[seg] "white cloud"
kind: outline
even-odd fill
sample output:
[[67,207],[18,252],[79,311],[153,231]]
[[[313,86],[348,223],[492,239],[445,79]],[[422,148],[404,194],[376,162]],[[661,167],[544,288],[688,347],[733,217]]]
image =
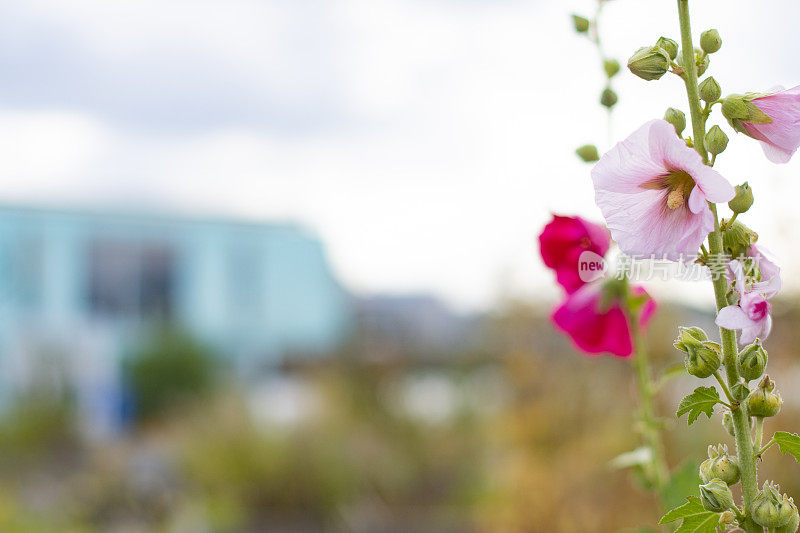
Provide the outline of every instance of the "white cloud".
[[[293,219],[315,228],[328,245],[337,274],[358,291],[431,290],[463,305],[485,305],[498,291],[549,292],[550,278],[536,258],[535,237],[552,210],[598,218],[586,166],[576,161],[572,148],[591,140],[608,147],[605,116],[596,101],[603,79],[591,46],[571,33],[568,10],[590,9],[594,2],[462,2],[402,0],[176,2],[83,0],[70,3],[38,0],[15,7],[5,19],[22,29],[13,38],[26,45],[27,61],[15,66],[37,88],[38,65],[75,61],[46,93],[21,88],[7,95],[19,108],[0,112],[0,184],[2,197],[128,205],[133,201],[158,207],[271,219]],[[735,183],[748,178],[763,206],[748,218],[779,256],[791,251],[799,216],[792,205],[800,190],[796,162],[780,168],[768,165],[753,142],[737,136],[719,166]],[[746,90],[749,81],[760,87],[796,74],[788,62],[760,60],[768,43],[795,38],[789,23],[779,20],[774,28],[747,31],[769,34],[757,43],[740,36],[748,23],[738,10],[751,4],[740,0],[712,17],[713,6],[697,3],[696,30],[714,21],[726,43],[711,65],[725,89]],[[609,50],[620,58],[661,33],[675,36],[673,4],[619,0],[609,4],[604,20]],[[621,99],[613,124],[616,140],[669,105],[686,108],[679,79],[650,84],[623,75],[617,83]],[[95,96],[78,94],[89,81],[104,89]]]

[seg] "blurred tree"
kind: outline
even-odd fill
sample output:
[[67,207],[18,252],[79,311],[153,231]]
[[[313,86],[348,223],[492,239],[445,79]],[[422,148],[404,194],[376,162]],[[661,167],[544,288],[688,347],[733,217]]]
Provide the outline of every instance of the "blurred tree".
[[128,361],[125,368],[128,383],[131,387],[137,413],[140,419],[148,419],[157,418],[176,407],[200,399],[212,390],[218,376],[219,366],[213,353],[186,333],[171,327],[163,326],[158,329],[133,358]]

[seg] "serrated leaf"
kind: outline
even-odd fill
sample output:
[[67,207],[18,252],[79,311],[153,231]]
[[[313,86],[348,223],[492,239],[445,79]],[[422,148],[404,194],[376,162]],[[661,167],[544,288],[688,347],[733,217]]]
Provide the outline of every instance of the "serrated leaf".
[[780,432],[776,432],[773,437],[778,446],[782,454],[790,453],[797,461],[800,461],[800,437],[797,433]]
[[660,520],[659,524],[664,524],[676,521],[682,519],[682,523],[675,533],[717,533],[717,527],[719,524],[720,513],[708,511],[704,509],[699,498],[694,496],[687,498],[687,502],[681,506],[671,510]]
[[679,417],[688,412],[688,425],[692,424],[697,420],[701,413],[705,413],[710,419],[713,414],[715,405],[720,402],[719,394],[715,387],[698,387],[693,392],[682,399],[679,405],[676,415]]
[[648,447],[644,446],[628,452],[624,452],[608,462],[609,466],[613,469],[623,469],[650,463],[652,460],[652,450]]

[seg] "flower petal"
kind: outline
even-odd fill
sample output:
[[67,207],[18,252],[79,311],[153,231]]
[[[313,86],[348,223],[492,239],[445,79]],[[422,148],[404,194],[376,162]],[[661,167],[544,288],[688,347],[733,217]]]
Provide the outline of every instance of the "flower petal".
[[705,195],[699,186],[695,186],[692,190],[690,194],[688,204],[691,211],[696,214],[700,213],[704,209],[708,209],[707,200]]
[[650,130],[653,125],[664,121],[654,120],[644,124],[626,139],[620,142],[603,155],[593,168],[591,172],[591,176],[596,188],[611,191],[631,194],[641,190],[642,183],[657,176],[664,174],[667,170],[660,160],[652,158],[650,152]]
[[727,202],[734,198],[735,194],[735,188],[720,174],[715,170],[706,165],[702,165],[691,173],[696,184],[704,193],[708,201],[716,203],[722,203]]
[[756,323],[748,318],[742,309],[738,306],[728,306],[721,309],[718,313],[715,322],[717,326],[722,327],[726,329],[733,330],[741,329],[754,326]]

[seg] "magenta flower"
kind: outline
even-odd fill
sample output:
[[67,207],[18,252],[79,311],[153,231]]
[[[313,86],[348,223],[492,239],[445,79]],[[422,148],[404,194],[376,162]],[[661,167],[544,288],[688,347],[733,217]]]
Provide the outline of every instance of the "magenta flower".
[[589,222],[579,217],[570,217],[553,215],[553,220],[546,225],[539,237],[541,254],[544,264],[555,271],[557,282],[569,293],[573,293],[585,284],[579,273],[579,258],[584,252],[591,251],[601,257],[605,256],[610,244],[610,237],[608,231],[601,225]]
[[746,100],[757,107],[762,113],[771,119],[771,122],[747,122],[746,118],[730,120],[734,128],[761,142],[762,148],[767,158],[774,163],[787,163],[791,158],[800,145],[800,86],[786,90],[780,85],[775,91],[758,97]]
[[677,136],[672,125],[663,120],[651,120],[607,152],[594,167],[591,173],[595,188],[595,199],[605,218],[612,237],[625,254],[639,256],[657,256],[675,260],[682,255],[694,256],[708,233],[714,229],[714,218],[706,202],[727,202],[735,196],[734,188],[718,173],[703,163],[700,155]]
[[[566,299],[551,315],[551,319],[556,328],[567,334],[578,349],[588,354],[610,353],[619,357],[629,357],[633,350],[633,343],[627,318],[622,306],[626,304],[621,301],[603,302],[603,283],[595,282],[584,285],[572,294],[568,295]],[[639,315],[640,325],[645,326],[656,309],[655,301],[648,297],[647,302],[643,304]],[[630,290],[634,296],[648,296],[642,287],[634,287]]]
[[736,279],[734,285],[739,296],[739,304],[727,306],[719,311],[715,322],[718,326],[731,330],[740,330],[739,343],[744,345],[754,342],[756,338],[763,340],[769,335],[772,325],[772,320],[770,314],[771,306],[768,300],[776,294],[781,289],[781,281],[778,267],[768,260],[758,263],[762,269],[760,279],[751,279],[746,276],[743,266],[738,260],[733,260],[730,265]]

